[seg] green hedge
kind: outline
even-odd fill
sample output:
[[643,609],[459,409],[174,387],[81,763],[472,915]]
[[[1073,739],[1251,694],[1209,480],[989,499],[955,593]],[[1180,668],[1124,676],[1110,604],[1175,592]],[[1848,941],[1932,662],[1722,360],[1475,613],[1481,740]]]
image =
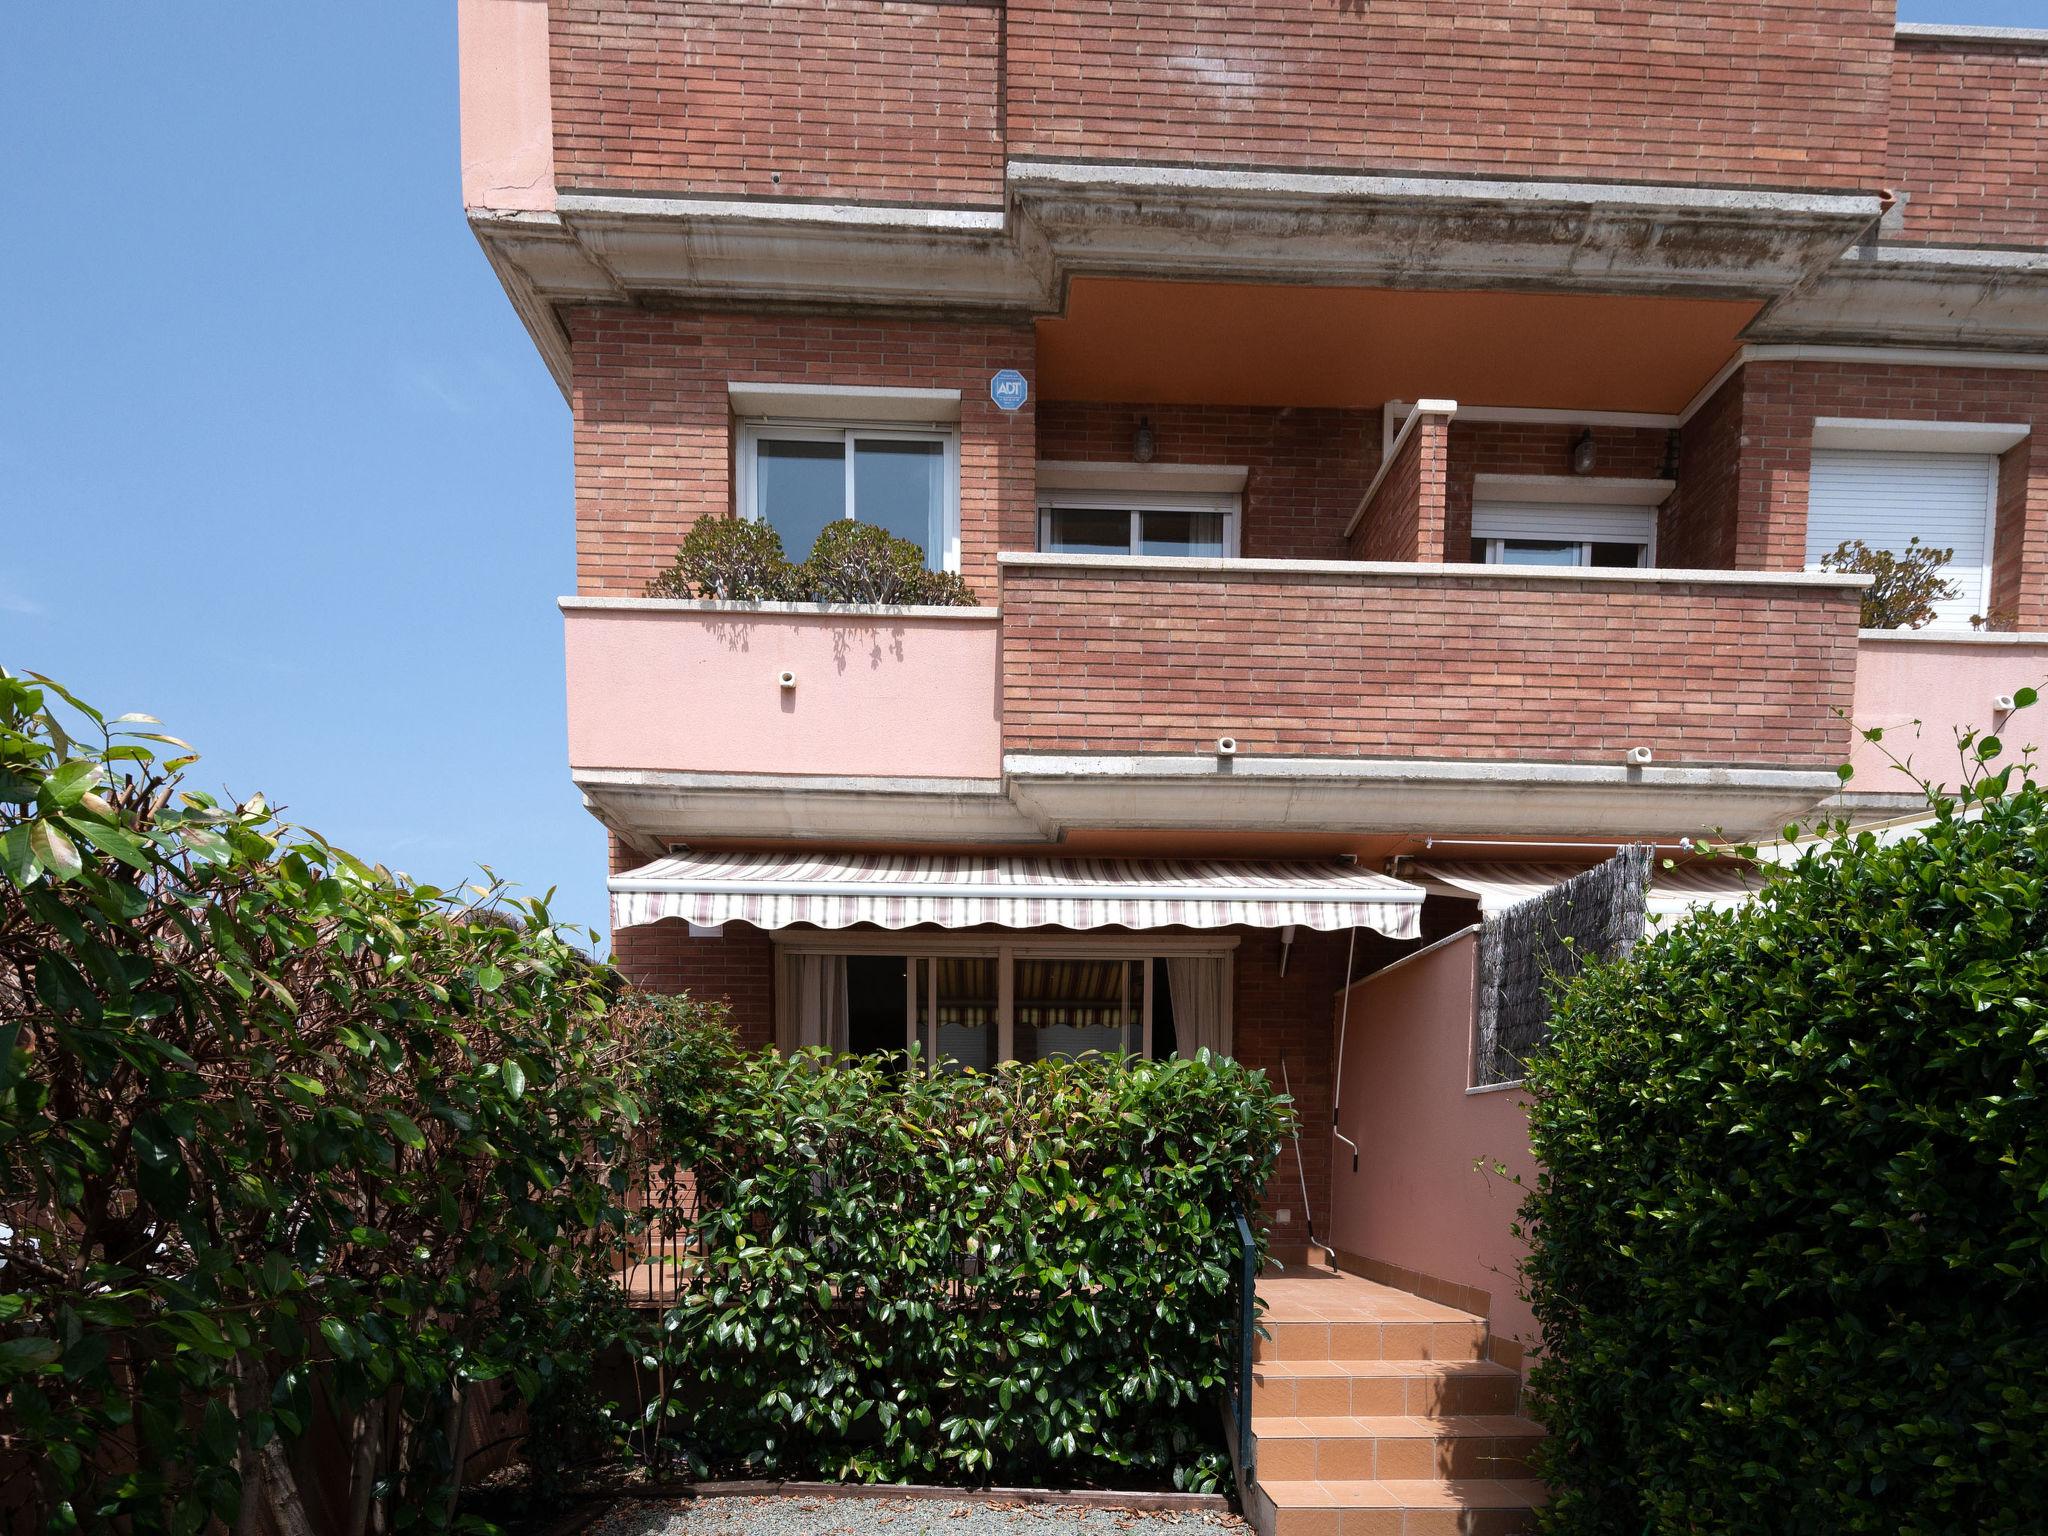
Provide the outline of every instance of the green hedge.
[[1590,970],[1561,994],[1550,1049],[1531,1065],[1533,1143],[1546,1171],[1526,1211],[1534,1241],[1527,1278],[1548,1351],[1534,1373],[1535,1410],[1551,1429],[1546,1470],[1557,1493],[1543,1527],[1552,1532],[1915,1533],[2041,1530],[2048,1406],[2048,1127],[2040,1090],[2048,1062],[2048,804],[2030,786],[2005,796],[1994,778],[1979,815],[1948,803],[1926,835],[1885,848],[1867,835],[1839,836],[1785,872],[1741,912],[1697,917],[1653,936],[1624,962]]
[[658,1080],[648,1085],[666,1155],[694,1176],[703,1214],[692,1225],[699,1282],[667,1317],[661,1356],[676,1387],[655,1412],[700,1471],[979,1483],[1165,1482],[1212,1488],[1227,1480],[1217,1406],[1233,1362],[1235,1202],[1254,1208],[1291,1114],[1262,1074],[1210,1056],[1152,1062],[1105,1056],[1004,1067],[994,1075],[902,1073],[902,1061],[746,1054],[720,1046],[698,1027],[650,1054]]
[[[513,1382],[538,1403],[590,1353],[578,1309],[613,1270],[635,1105],[614,1031],[616,979],[556,930],[541,902],[513,902],[500,886],[444,892],[370,865],[279,819],[260,797],[222,802],[185,782],[189,750],[137,715],[110,721],[48,680],[0,674],[0,1529],[150,1536],[301,1527],[324,1494],[352,1513],[349,1529],[407,1532],[450,1528],[469,1453],[461,1410],[478,1382]],[[307,1465],[329,1472],[302,1489]]]

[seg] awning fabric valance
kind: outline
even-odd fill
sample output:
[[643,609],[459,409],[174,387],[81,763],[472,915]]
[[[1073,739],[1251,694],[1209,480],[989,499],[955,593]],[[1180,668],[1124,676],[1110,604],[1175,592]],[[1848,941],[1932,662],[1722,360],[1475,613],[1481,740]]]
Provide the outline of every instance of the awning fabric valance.
[[[1554,886],[1584,871],[1586,865],[1560,862],[1502,863],[1478,861],[1420,861],[1406,873],[1432,893],[1478,900],[1485,916],[1539,897]],[[1761,877],[1749,866],[1731,859],[1717,859],[1653,871],[1647,902],[1649,914],[1671,918],[1698,908],[1731,908],[1749,899],[1762,885]]]
[[1323,931],[1365,926],[1399,939],[1419,936],[1423,889],[1381,874],[1334,862],[874,855],[836,853],[684,852],[615,876],[610,880],[614,927],[624,928],[673,918],[707,926],[736,921],[771,929],[803,924],[833,929],[868,923],[892,930],[927,924],[956,929],[990,925],[1011,928],[1304,927]]

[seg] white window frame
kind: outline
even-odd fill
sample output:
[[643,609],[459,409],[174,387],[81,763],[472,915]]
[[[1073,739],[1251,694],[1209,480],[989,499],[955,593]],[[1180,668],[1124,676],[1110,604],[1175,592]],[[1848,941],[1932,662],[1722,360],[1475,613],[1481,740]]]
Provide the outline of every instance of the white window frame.
[[1597,543],[1636,544],[1645,550],[1645,562],[1634,569],[1655,569],[1654,536],[1648,542],[1633,538],[1593,540],[1575,539],[1570,536],[1548,536],[1530,533],[1476,540],[1485,546],[1484,563],[1490,565],[1507,565],[1504,555],[1504,546],[1509,543],[1532,542],[1565,544],[1577,543],[1577,552],[1572,566],[1579,568],[1592,568],[1592,544]]
[[[903,956],[907,961],[905,1045],[919,1047],[928,1069],[936,1069],[936,1037],[917,1039],[917,962],[947,955],[996,957],[998,989],[996,1063],[1014,1061],[1015,960],[1022,956],[1049,959],[1141,959],[1146,961],[1148,987],[1154,960],[1193,956],[1217,959],[1224,965],[1223,1001],[1226,1025],[1234,1045],[1234,957],[1239,937],[1051,935],[992,940],[987,936],[936,934],[908,931],[884,934],[837,931],[775,935],[775,1007],[779,1039],[790,1022],[785,1014],[794,996],[792,959],[802,954]],[[1142,1025],[1142,1054],[1150,1059],[1152,1049],[1149,996]],[[935,992],[927,1015],[936,1029]],[[932,966],[930,986],[936,987],[936,965]]]
[[957,573],[960,568],[960,474],[958,427],[942,423],[912,425],[853,421],[816,421],[760,419],[739,421],[735,457],[734,482],[736,515],[750,521],[762,520],[759,502],[758,446],[763,440],[782,441],[838,442],[843,445],[844,490],[842,503],[846,520],[858,520],[855,487],[855,443],[857,439],[940,442],[943,452],[939,541],[941,554],[939,569]]
[[1237,492],[1145,491],[1102,489],[1042,489],[1038,496],[1038,547],[1041,552],[1052,551],[1051,515],[1056,509],[1128,511],[1129,532],[1126,552],[1134,556],[1141,552],[1142,514],[1155,511],[1222,514],[1223,522],[1223,559],[1239,558],[1242,497]]
[[[1630,534],[1622,538],[1592,537],[1583,532],[1580,520],[1587,514],[1608,514],[1622,509],[1611,504],[1550,505],[1512,504],[1516,526],[1513,531],[1495,535],[1473,534],[1474,541],[1484,545],[1484,565],[1505,565],[1504,545],[1524,541],[1577,544],[1576,568],[1592,568],[1592,546],[1601,543],[1637,543],[1644,551],[1643,563],[1636,569],[1657,569],[1657,518],[1651,515],[1645,535]],[[1474,507],[1475,528],[1484,514],[1484,502]]]

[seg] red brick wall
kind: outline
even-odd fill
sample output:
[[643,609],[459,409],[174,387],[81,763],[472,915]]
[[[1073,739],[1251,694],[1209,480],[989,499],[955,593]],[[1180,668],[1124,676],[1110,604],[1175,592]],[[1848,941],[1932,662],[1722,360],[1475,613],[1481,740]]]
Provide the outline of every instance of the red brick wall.
[[[1280,933],[1269,930],[1242,930],[1234,959],[1233,1052],[1244,1065],[1265,1071],[1276,1090],[1290,1083],[1300,1127],[1298,1171],[1296,1142],[1283,1143],[1275,1173],[1266,1190],[1263,1208],[1276,1244],[1298,1247],[1308,1239],[1301,1194],[1304,1174],[1319,1235],[1327,1235],[1332,1064],[1334,1045],[1331,1001],[1343,983],[1346,934],[1300,929],[1282,977]],[[1376,934],[1362,933],[1360,946],[1371,953],[1409,948]],[[1277,1211],[1291,1211],[1290,1223],[1272,1226]]]
[[[1584,429],[1576,425],[1480,422],[1461,417],[1451,421],[1448,452],[1445,559],[1462,562],[1470,557],[1471,518],[1476,474],[1561,475],[1569,474],[1572,449]],[[1666,459],[1666,434],[1658,429],[1596,428],[1596,467],[1591,477],[1658,478]]]
[[2048,529],[2041,524],[2048,507],[2041,491],[2048,486],[2048,475],[2037,476],[2034,467],[2038,455],[2032,437],[2002,454],[1999,471],[1999,497],[1993,532],[1993,565],[1986,628],[2037,632],[2048,627]]
[[578,592],[634,596],[671,559],[681,537],[699,516],[730,513],[733,428],[727,396],[728,380],[908,387],[958,387],[961,392],[961,505],[963,572],[985,602],[994,599],[997,548],[1031,548],[1034,538],[1035,448],[1032,406],[1004,413],[988,399],[989,376],[1007,366],[1031,375],[1035,347],[1030,327],[991,323],[718,312],[667,314],[590,307],[566,315],[573,346]]
[[1740,559],[1744,376],[1739,369],[1693,416],[1682,429],[1676,491],[1660,511],[1658,530],[1658,562],[1673,568],[1754,568],[1764,563],[1759,555]]
[[1658,0],[1594,7],[1557,0],[1235,0],[1132,0],[1119,4],[1013,0],[1008,9],[1008,135],[1011,154],[1221,163],[1576,176],[1866,190],[1881,184],[1894,13],[1893,0]]
[[1444,554],[1447,442],[1444,418],[1429,414],[1404,427],[1404,436],[1397,437],[1392,460],[1370,497],[1349,540],[1348,552],[1353,559],[1377,561],[1442,561]]
[[556,181],[564,190],[625,188],[718,196],[793,196],[1000,206],[1004,195],[1000,116],[1001,9],[989,0],[743,0],[550,0],[550,36]]
[[2048,244],[2048,47],[2021,48],[1989,41],[1942,41],[1900,38],[1892,74],[1888,184],[1911,195],[1904,211],[1904,239],[1941,243],[2009,243],[2037,247]]
[[1796,361],[1752,363],[1744,367],[1737,562],[1740,566],[1795,569],[1802,565],[1814,419],[1830,417],[2031,424],[2030,442],[2007,455],[2001,466],[2000,514],[1995,532],[1993,608],[2004,610],[2013,626],[2027,631],[2048,628],[2048,464],[2030,448],[2048,429],[2048,372],[1990,368],[1948,368]]
[[1346,559],[1343,529],[1378,464],[1379,412],[1355,410],[1046,402],[1038,407],[1037,440],[1041,459],[1120,463],[1130,461],[1133,433],[1141,417],[1153,424],[1157,463],[1236,465],[1248,470],[1243,507],[1241,554],[1251,558]]
[[686,923],[671,920],[613,931],[613,962],[633,985],[662,994],[687,993],[701,1000],[723,1000],[730,1005],[730,1022],[743,1043],[758,1048],[774,1041],[773,945],[768,932],[742,924],[727,924],[718,938],[691,939]]
[[1003,724],[1006,751],[1195,752],[1227,733],[1248,753],[1619,762],[1627,746],[1653,740],[1664,763],[1833,767],[1847,742],[1837,710],[1852,703],[1857,605],[1853,590],[1496,576],[1261,574],[1211,580],[1137,569],[1092,571],[1010,566],[1004,576]]
[[2032,446],[2048,428],[2048,371],[1831,362],[1764,361],[1745,364],[1683,429],[1678,492],[1661,515],[1659,561],[1665,566],[1792,570],[1803,567],[1813,432],[1818,417],[2029,424],[2033,435],[2001,458],[1991,608],[2001,627],[2033,631],[2048,627],[2048,462]]

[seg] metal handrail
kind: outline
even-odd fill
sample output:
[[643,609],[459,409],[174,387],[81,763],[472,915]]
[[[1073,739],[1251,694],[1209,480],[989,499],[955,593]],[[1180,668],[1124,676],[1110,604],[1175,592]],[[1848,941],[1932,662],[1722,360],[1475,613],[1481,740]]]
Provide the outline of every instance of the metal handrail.
[[1236,1369],[1230,1405],[1236,1425],[1239,1475],[1247,1486],[1254,1476],[1254,1442],[1251,1426],[1253,1356],[1256,1327],[1255,1283],[1258,1263],[1256,1244],[1242,1205],[1232,1207],[1239,1243],[1239,1304]]

